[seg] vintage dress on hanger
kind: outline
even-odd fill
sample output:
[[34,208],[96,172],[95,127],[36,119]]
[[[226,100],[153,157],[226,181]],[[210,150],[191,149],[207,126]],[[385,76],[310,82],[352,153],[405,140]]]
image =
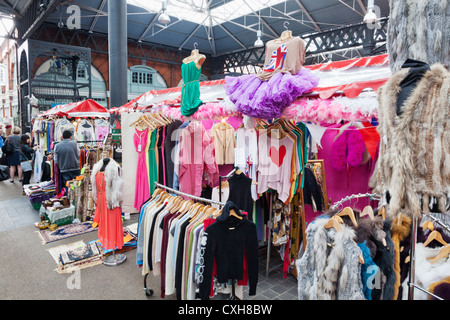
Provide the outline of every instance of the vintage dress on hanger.
[[370,181],[370,186],[374,188],[374,192],[380,194],[386,198],[387,205],[387,214],[394,217],[401,213],[420,218],[423,212],[428,214],[432,203],[436,202],[434,212],[447,212],[450,182],[450,74],[442,64],[434,64],[424,74],[402,106],[400,115],[397,115],[397,103],[398,95],[401,90],[401,84],[409,72],[408,68],[402,69],[392,75],[384,85],[378,90],[379,108],[379,124],[377,128],[380,134],[379,158],[376,165],[376,169]]
[[305,57],[305,46],[304,42],[301,38],[289,36],[269,41],[266,45],[266,53],[263,71],[258,74],[252,74],[235,77],[225,77],[225,91],[229,98],[236,106],[237,110],[250,117],[265,119],[279,118],[284,108],[288,106],[292,101],[317,85],[319,79],[307,69],[302,68]]
[[120,166],[112,159],[107,158],[96,163],[93,168],[91,176],[92,192],[94,201],[96,202],[94,221],[98,223],[98,233],[99,239],[104,249],[120,249],[124,246],[123,235],[123,229],[121,212],[122,190],[122,179],[120,174],[121,170]]
[[184,59],[181,67],[183,84],[182,89],[181,96],[181,100],[180,111],[183,116],[192,116],[198,109],[202,102],[200,98],[200,93],[199,78],[201,74],[201,66],[204,61],[206,57],[199,53],[197,49],[192,51],[190,56]]
[[136,172],[136,181],[135,192],[134,207],[139,210],[142,203],[148,199],[150,194],[149,187],[149,181],[147,172],[146,159],[145,149],[147,144],[147,138],[149,133],[147,129],[140,131],[136,128],[133,138],[135,149],[138,153],[138,162]]

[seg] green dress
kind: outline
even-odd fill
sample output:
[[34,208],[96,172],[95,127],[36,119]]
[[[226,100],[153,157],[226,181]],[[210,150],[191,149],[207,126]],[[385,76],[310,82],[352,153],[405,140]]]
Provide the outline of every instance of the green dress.
[[190,116],[194,114],[202,103],[200,99],[200,93],[199,78],[201,73],[201,69],[202,68],[198,69],[194,61],[187,63],[183,63],[181,67],[183,84],[181,95],[181,105],[180,107],[182,116]]
[[157,162],[155,151],[155,147],[157,140],[157,128],[150,133],[149,138],[148,149],[147,153],[148,157],[148,165],[149,185],[150,194],[151,196],[155,189],[155,182],[157,182],[158,175]]

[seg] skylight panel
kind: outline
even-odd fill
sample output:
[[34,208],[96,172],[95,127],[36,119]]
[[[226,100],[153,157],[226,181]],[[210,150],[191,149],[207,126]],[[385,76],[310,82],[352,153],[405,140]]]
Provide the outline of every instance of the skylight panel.
[[[167,3],[167,14],[178,19],[209,26],[210,22],[209,15],[210,14],[212,18],[212,26],[216,25],[253,13],[255,13],[262,9],[284,2],[286,0],[264,0],[260,1],[254,0],[233,0],[209,10],[207,4],[210,1],[204,0],[187,0],[183,1],[179,0],[169,0]],[[127,0],[129,4],[141,7],[150,12],[159,13],[162,6],[162,0]]]

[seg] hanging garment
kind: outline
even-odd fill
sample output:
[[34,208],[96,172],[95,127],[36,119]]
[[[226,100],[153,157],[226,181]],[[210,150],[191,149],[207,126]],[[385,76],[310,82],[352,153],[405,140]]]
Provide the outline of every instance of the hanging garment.
[[135,209],[140,210],[141,205],[150,197],[149,184],[147,171],[145,150],[147,142],[148,129],[141,131],[135,129],[135,133],[133,137],[133,140],[136,152],[138,152],[138,161],[136,171],[135,193],[134,206]]
[[54,137],[56,141],[60,142],[63,138],[63,132],[67,130],[71,131],[73,135],[75,132],[75,128],[73,124],[67,118],[63,117],[55,121],[54,133]]
[[272,211],[273,222],[272,233],[272,242],[275,246],[284,244],[288,242],[290,233],[291,225],[291,217],[290,206],[285,204],[277,198],[277,194],[273,192]]
[[306,232],[307,241],[305,251],[302,257],[296,261],[296,265],[298,274],[298,300],[364,300],[363,287],[361,279],[361,266],[358,257],[363,253],[354,240],[355,236],[354,230],[345,225],[341,226],[342,230],[338,232],[332,228],[328,229],[324,228],[330,218],[321,215],[308,225]]
[[200,92],[199,79],[201,72],[201,68],[197,68],[195,61],[192,61],[188,63],[183,63],[181,67],[183,84],[182,88],[181,97],[181,102],[180,111],[183,116],[190,116],[194,114],[202,103],[200,99]]
[[[450,259],[446,258],[440,260],[434,263],[431,263],[432,259],[430,258],[437,256],[442,247],[431,248],[423,246],[423,243],[417,243],[415,250],[415,284],[422,288],[427,289],[436,282],[440,282],[449,277],[450,277]],[[414,300],[426,300],[430,297],[428,294],[419,290],[414,290]],[[403,300],[408,300],[408,285],[409,279],[407,278],[402,284]]]
[[104,249],[120,249],[124,246],[123,235],[123,230],[121,210],[121,186],[120,167],[113,159],[109,159],[109,162],[103,170],[104,162],[102,159],[93,168],[91,179],[94,200],[96,203],[94,222],[98,222],[98,233],[99,239]]
[[430,203],[436,201],[436,212],[447,212],[450,184],[450,132],[448,124],[449,111],[450,81],[449,73],[442,64],[434,64],[423,76],[403,105],[401,115],[397,117],[396,110],[398,95],[401,89],[400,84],[408,74],[408,69],[402,69],[393,74],[379,90],[379,124],[377,128],[380,134],[379,156],[374,173],[371,178],[370,185],[374,190],[373,192],[382,195],[388,203],[387,213],[392,219],[401,212],[421,219],[422,213],[430,213]]
[[230,124],[223,122],[219,122],[212,126],[209,133],[214,142],[215,152],[216,161],[218,165],[230,164],[234,164],[235,156],[234,152],[235,146],[235,133],[234,129]]
[[266,45],[266,58],[263,71],[259,74],[253,74],[234,77],[225,77],[225,91],[229,98],[236,106],[237,110],[250,117],[265,119],[279,118],[284,108],[288,106],[295,99],[304,93],[309,91],[318,84],[318,77],[311,73],[308,69],[302,68],[304,62],[305,52],[305,45],[303,40],[298,37],[293,37],[283,43],[277,40],[271,40]]
[[[236,131],[236,138],[235,161],[235,165],[242,171],[250,178],[254,181],[257,181],[258,153],[258,144],[257,133],[255,129],[238,128]],[[258,199],[256,183],[251,186],[252,192],[252,197],[255,202]]]
[[109,132],[109,122],[103,119],[95,119],[94,124],[95,122],[95,140],[99,141],[103,141],[100,144],[101,146],[102,144]]
[[260,134],[258,142],[259,155],[258,156],[258,185],[257,187],[258,193],[263,193],[270,189],[276,190],[279,195],[279,199],[285,202],[292,196],[292,186],[300,170],[300,166],[298,156],[296,149],[296,142],[291,136],[286,135],[282,138],[272,137],[265,131]]
[[253,200],[251,192],[251,188],[253,181],[243,173],[237,174],[235,173],[228,179],[229,189],[228,199],[222,199],[222,201],[230,201],[234,203],[241,211],[245,211],[248,215],[248,219],[252,221],[253,204]]
[[166,138],[164,141],[164,147],[165,169],[165,181],[166,181],[165,185],[170,188],[174,187],[173,186],[173,177],[175,168],[174,167],[174,153],[175,145],[177,141],[176,139],[177,131],[182,123],[180,120],[176,120],[167,125],[166,130]]
[[196,196],[200,196],[202,191],[202,183],[204,179],[207,185],[213,188],[218,184],[218,179],[219,173],[217,164],[215,158],[214,145],[209,135],[201,123],[193,120],[187,127],[182,130],[180,134],[179,151],[179,159],[180,163],[179,172],[179,183],[180,191]]
[[[252,296],[256,294],[256,290],[258,279],[258,249],[256,229],[255,224],[248,220],[232,202],[227,202],[221,215],[217,218],[215,222],[206,228],[201,241],[202,246],[201,250],[204,264],[200,264],[201,274],[201,280],[199,284],[199,295],[202,300],[208,300],[210,295],[212,276],[214,261],[216,261],[217,271],[217,278],[219,283],[226,283],[229,279],[234,280],[239,280],[243,278],[244,270],[244,256],[246,256],[248,268],[249,295]],[[241,219],[237,218],[229,213],[232,209]]]
[[158,131],[155,129],[149,133],[147,142],[146,151],[147,169],[149,189],[151,195],[155,189],[154,183],[158,181],[158,164],[157,149]]
[[94,127],[90,121],[88,120],[83,120],[76,126],[75,138],[77,141],[81,141],[85,142],[88,146],[93,147],[95,144],[94,140],[96,140],[95,135],[95,131]]

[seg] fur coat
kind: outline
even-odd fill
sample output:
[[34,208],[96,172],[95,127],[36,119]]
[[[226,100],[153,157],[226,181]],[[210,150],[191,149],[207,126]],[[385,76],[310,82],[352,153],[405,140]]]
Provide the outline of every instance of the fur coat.
[[[111,158],[104,171],[104,174],[106,185],[105,191],[108,209],[113,209],[121,206],[122,200],[122,185],[121,168],[119,164]],[[99,160],[93,167],[91,175],[91,181],[93,198],[96,203],[97,201],[97,191],[96,175],[101,169],[105,161]]]
[[354,240],[355,236],[355,231],[346,225],[342,225],[342,231],[336,232],[333,228],[329,229],[324,228],[329,219],[327,216],[320,216],[307,226],[307,244],[304,253],[301,258],[296,261],[296,266],[298,274],[298,300],[364,300],[363,288],[361,277],[361,265],[358,258],[363,253]]
[[[431,264],[428,258],[436,256],[442,248],[440,247],[432,248],[424,247],[423,243],[417,243],[415,250],[415,283],[422,288],[427,289],[431,286],[444,280],[450,276],[450,259],[446,258],[440,260],[433,264]],[[429,295],[421,290],[415,289],[414,292],[414,300],[425,300],[429,299]],[[409,280],[407,277],[402,284],[403,287],[402,300],[408,300],[408,284]]]
[[409,250],[404,252],[404,246],[402,249],[401,243],[410,235],[411,227],[411,217],[403,216],[400,223],[398,217],[393,220],[391,231],[391,237],[394,244],[395,259],[394,260],[394,268],[396,277],[396,281],[394,287],[394,295],[393,299],[397,301],[399,294],[399,289],[401,285],[401,262],[402,258],[405,259],[404,255],[409,254]]
[[400,84],[408,72],[407,68],[400,70],[392,75],[384,85],[378,91],[379,109],[379,121],[378,130],[380,134],[380,143],[379,156],[374,173],[369,183],[376,193],[380,194],[388,199],[387,212],[388,216],[392,218],[400,213],[421,218],[423,212],[428,213],[431,203],[436,202],[439,212],[445,212],[448,205],[448,198],[450,193],[450,74],[442,64],[434,64],[423,76],[402,107],[402,113],[399,117],[396,113],[396,105],[397,97],[400,91]]
[[450,29],[450,0],[429,0],[425,1],[411,0],[396,0],[389,3],[390,9],[389,20],[387,30],[387,45],[390,64],[392,72],[398,71],[407,58],[423,61],[429,64],[441,63],[450,69]]

